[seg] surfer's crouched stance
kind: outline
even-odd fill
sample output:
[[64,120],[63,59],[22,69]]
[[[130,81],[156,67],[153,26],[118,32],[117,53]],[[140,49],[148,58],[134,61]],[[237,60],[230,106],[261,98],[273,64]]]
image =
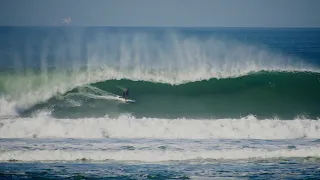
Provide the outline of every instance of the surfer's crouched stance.
[[123,98],[128,99],[129,92],[129,88],[128,88],[124,89],[123,95],[122,93]]

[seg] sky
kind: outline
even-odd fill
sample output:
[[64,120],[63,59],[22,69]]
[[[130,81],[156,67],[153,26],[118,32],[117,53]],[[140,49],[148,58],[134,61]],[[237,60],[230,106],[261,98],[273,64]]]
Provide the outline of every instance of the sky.
[[103,26],[129,26],[138,27],[142,26],[153,27],[320,27],[320,0],[0,0],[0,26]]

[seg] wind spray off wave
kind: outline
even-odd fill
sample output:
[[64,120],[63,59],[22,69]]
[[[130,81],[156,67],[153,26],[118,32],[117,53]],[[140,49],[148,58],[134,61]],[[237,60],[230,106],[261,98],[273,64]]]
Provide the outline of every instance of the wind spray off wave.
[[[45,102],[59,94],[63,94],[76,88],[98,82],[115,79],[126,79],[137,81],[157,82],[176,85],[203,80],[238,77],[247,75],[252,72],[269,71],[304,71],[319,72],[319,68],[299,58],[279,54],[252,44],[245,43],[213,33],[205,36],[179,31],[175,32],[163,31],[159,32],[147,31],[137,31],[90,29],[79,29],[62,30],[56,29],[47,30],[43,29],[44,34],[34,31],[20,35],[27,39],[25,47],[19,49],[19,40],[12,47],[13,56],[6,57],[13,60],[16,71],[5,70],[0,73],[0,88],[3,93],[1,98],[15,105],[13,109],[5,110],[1,109],[0,115],[6,115],[28,110],[37,104]],[[14,36],[8,42],[15,42]]]

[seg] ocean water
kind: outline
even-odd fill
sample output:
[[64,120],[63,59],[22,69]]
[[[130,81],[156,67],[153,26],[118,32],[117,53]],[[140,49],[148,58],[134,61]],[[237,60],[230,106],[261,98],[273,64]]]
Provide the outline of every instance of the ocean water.
[[[106,27],[0,27],[0,179],[266,179],[316,179],[320,177],[320,29],[222,28],[128,28]],[[125,103],[117,98],[124,86],[129,88],[129,98],[135,100],[135,103]]]

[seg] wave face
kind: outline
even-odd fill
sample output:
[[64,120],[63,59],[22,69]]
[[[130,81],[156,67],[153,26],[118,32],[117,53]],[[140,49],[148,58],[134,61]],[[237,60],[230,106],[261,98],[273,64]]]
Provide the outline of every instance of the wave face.
[[[236,78],[218,79],[213,79],[187,83],[178,85],[174,85],[142,81],[122,80],[109,80],[78,87],[64,94],[62,94],[32,108],[25,112],[30,113],[49,108],[54,116],[63,118],[68,117],[76,118],[89,117],[118,116],[122,114],[130,114],[136,117],[181,118],[237,118],[252,115],[261,118],[269,118],[292,119],[298,116],[302,116],[306,118],[315,118],[320,117],[320,73],[296,72],[260,72]],[[133,104],[127,104],[123,103],[113,96],[116,94],[122,95],[119,86],[125,86],[130,88],[130,98],[138,101]]]
[[[319,57],[316,50],[310,52],[310,47],[316,48],[318,42],[309,37],[317,37],[317,31],[307,30],[303,33],[293,29],[288,33],[299,42],[295,45],[286,44],[287,40],[282,31],[275,30],[268,32],[261,30],[248,31],[244,30],[191,29],[87,28],[14,28],[6,27],[1,29],[2,42],[0,84],[0,116],[15,115],[29,116],[44,109],[51,111],[53,116],[61,118],[70,118],[116,116],[123,114],[129,114],[139,117],[174,118],[182,117],[191,118],[238,118],[249,115],[265,118],[287,118],[291,119],[297,116],[304,116],[312,119],[319,117]],[[130,98],[137,100],[135,104],[122,104],[115,100],[114,94],[120,94],[118,86],[130,87]],[[306,37],[301,39],[301,33]]]

